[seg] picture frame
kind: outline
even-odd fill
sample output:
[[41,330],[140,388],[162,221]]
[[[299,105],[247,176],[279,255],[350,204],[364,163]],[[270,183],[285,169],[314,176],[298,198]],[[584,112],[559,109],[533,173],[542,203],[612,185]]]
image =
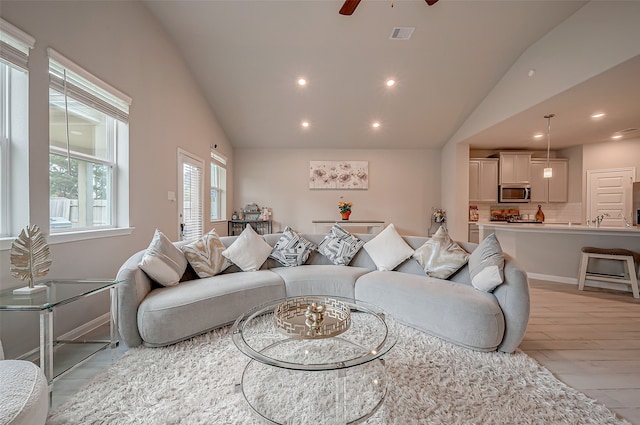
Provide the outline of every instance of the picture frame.
[[348,190],[367,190],[369,185],[369,176],[368,161],[338,160],[320,160],[316,161],[310,161],[309,170],[309,189]]

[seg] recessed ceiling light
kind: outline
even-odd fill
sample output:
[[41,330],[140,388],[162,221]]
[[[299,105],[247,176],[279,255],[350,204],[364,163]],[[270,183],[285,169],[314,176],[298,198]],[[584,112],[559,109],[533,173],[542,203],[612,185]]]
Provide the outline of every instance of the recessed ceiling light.
[[306,79],[302,78],[299,78],[297,82],[299,86],[305,86],[307,83]]
[[303,121],[302,120],[301,125],[304,128],[308,128],[310,125],[311,124],[307,121]]
[[601,112],[599,112],[591,115],[591,118],[596,119],[597,119],[601,118],[605,116],[605,113]]
[[374,128],[378,128],[380,127],[380,123],[377,121],[376,121],[372,123],[372,127]]
[[395,80],[391,79],[389,79],[386,81],[386,85],[389,87],[391,87],[395,85]]
[[540,139],[545,136],[543,135],[545,134],[539,133],[535,133],[533,137],[536,139]]
[[532,70],[531,68],[528,72],[528,76],[531,77],[534,75],[535,75],[536,71],[536,70],[532,68]]
[[623,135],[621,134],[614,134],[614,135],[610,137],[613,139],[619,139],[623,137]]

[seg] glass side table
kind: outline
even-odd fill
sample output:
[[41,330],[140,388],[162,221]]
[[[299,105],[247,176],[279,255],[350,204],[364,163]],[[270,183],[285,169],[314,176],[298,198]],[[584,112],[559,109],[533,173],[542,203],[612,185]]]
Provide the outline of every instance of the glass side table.
[[[47,285],[47,290],[29,295],[19,295],[13,294],[13,289],[0,291],[0,311],[36,311],[40,312],[39,325],[39,341],[40,365],[48,382],[50,395],[54,380],[73,368],[104,349],[109,348],[115,349],[118,345],[117,322],[117,289],[118,281],[114,280],[52,280],[36,283],[40,285]],[[59,307],[89,296],[97,294],[106,290],[110,290],[110,336],[108,340],[59,340],[54,337],[54,310]],[[77,344],[84,344],[86,349],[79,350],[77,355],[66,356],[68,361],[58,364],[54,364],[54,352],[65,347],[69,348]]]

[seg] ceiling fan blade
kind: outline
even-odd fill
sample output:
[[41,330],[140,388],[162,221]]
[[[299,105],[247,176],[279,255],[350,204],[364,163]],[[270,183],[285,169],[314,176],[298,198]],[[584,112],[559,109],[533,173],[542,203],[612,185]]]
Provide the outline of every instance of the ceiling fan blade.
[[[346,0],[339,12],[342,15],[352,15],[357,7],[361,0]],[[432,1],[434,0],[429,0]]]
[[426,0],[426,3],[430,6],[434,5],[438,0]]

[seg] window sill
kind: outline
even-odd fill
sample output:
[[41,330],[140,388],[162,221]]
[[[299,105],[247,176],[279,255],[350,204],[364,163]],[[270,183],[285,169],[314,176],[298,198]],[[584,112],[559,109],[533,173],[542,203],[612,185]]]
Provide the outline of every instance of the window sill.
[[[74,242],[78,241],[96,239],[110,237],[123,236],[131,234],[135,228],[133,227],[126,228],[115,228],[95,230],[90,230],[73,232],[55,233],[46,235],[47,243],[50,245],[61,243]],[[16,237],[7,237],[5,238],[0,238],[0,250],[9,250]]]

